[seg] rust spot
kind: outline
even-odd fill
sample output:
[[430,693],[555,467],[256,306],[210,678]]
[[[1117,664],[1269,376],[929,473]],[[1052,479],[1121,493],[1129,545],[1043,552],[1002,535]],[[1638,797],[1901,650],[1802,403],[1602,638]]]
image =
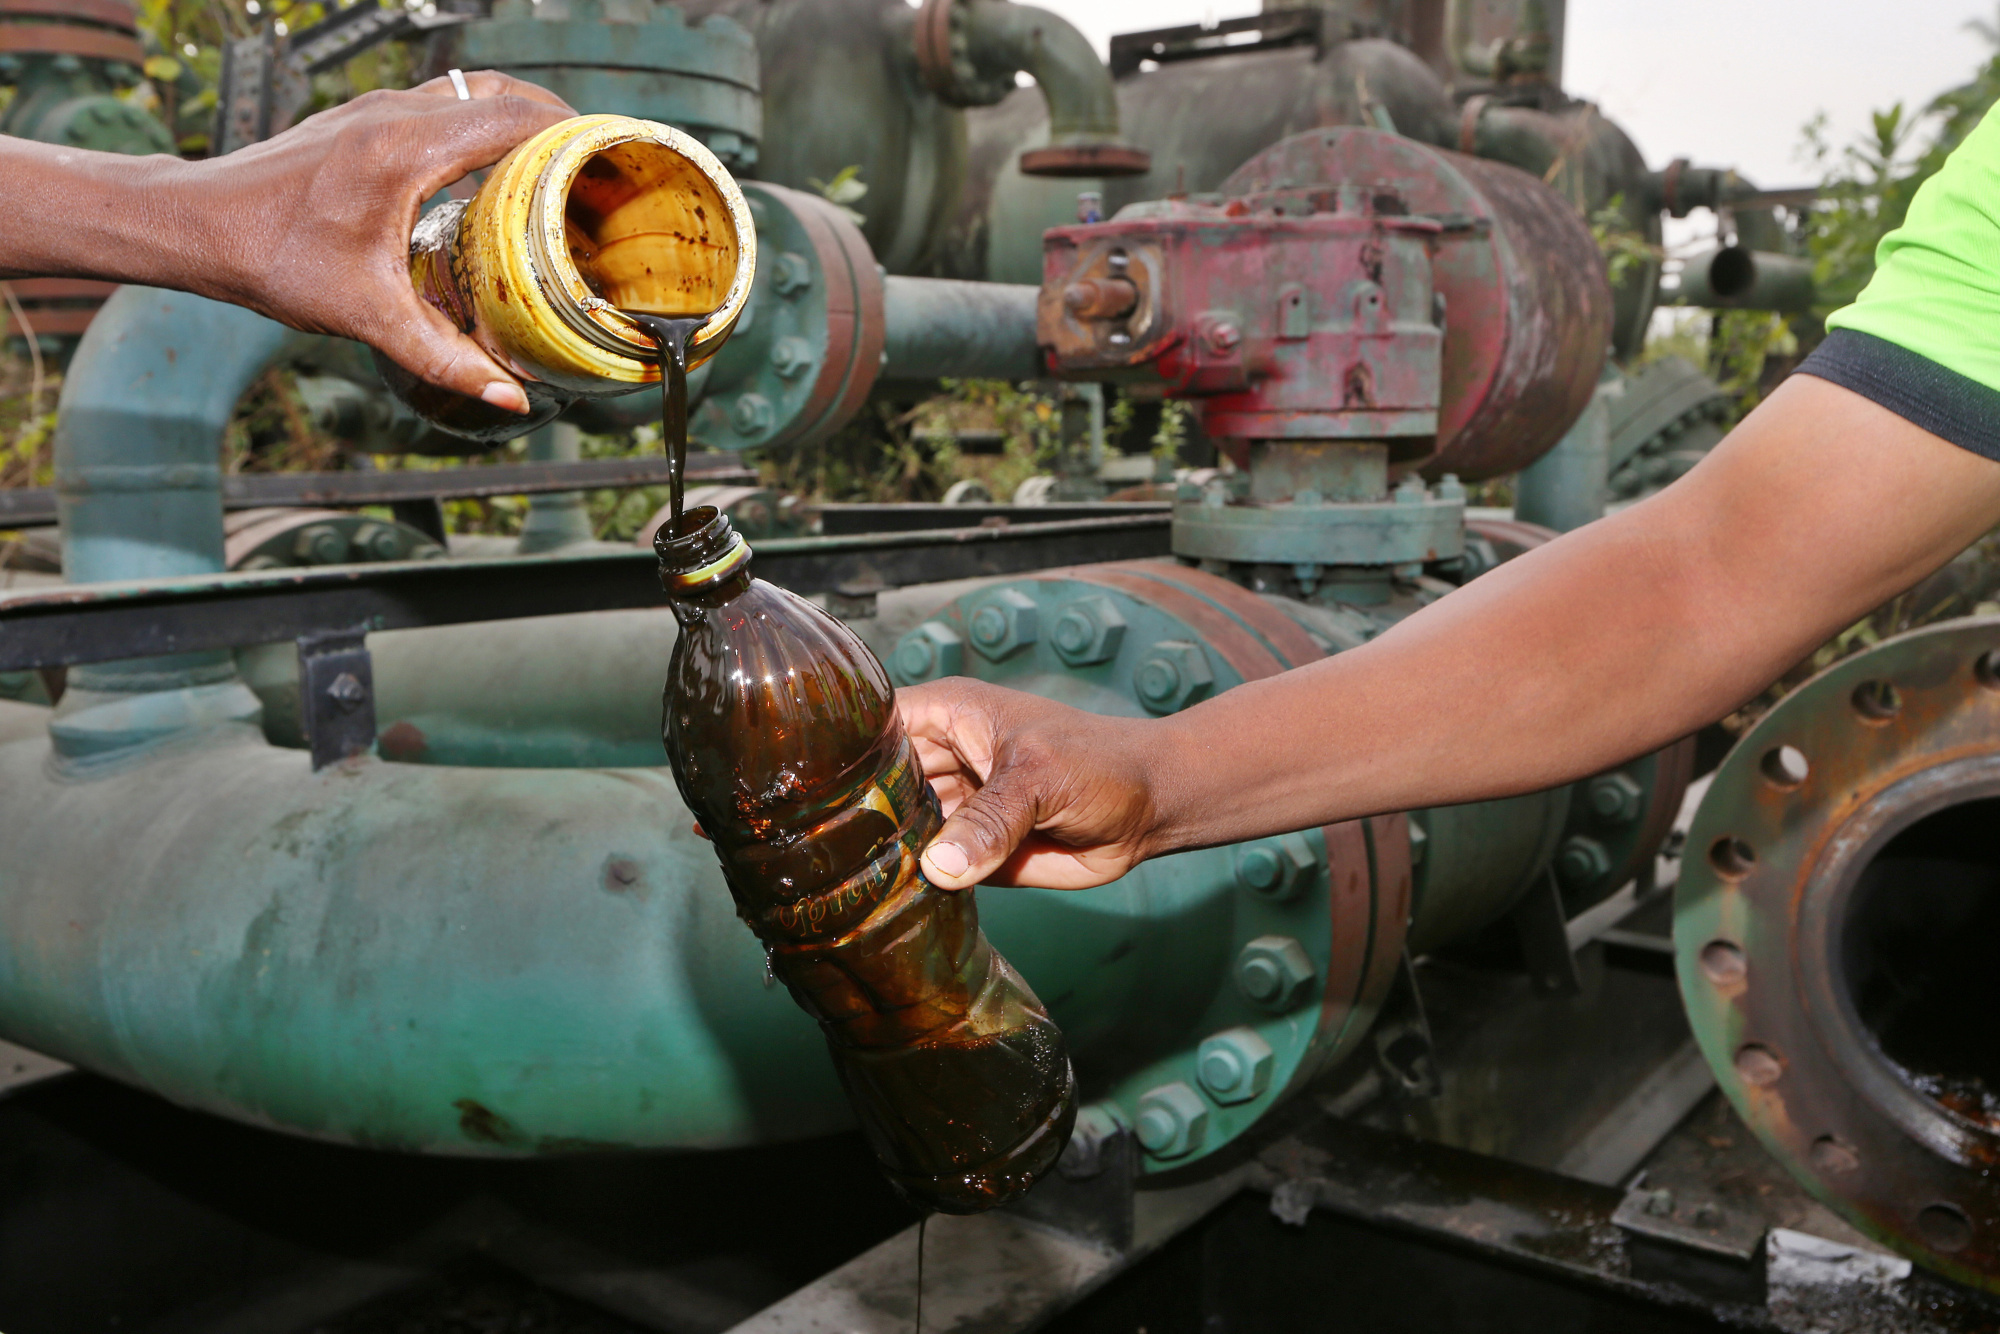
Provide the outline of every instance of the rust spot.
[[507,288],[503,280],[495,279],[495,288],[496,294],[502,303],[509,303],[509,297]]
[[520,1140],[519,1132],[508,1119],[474,1099],[464,1098],[453,1101],[453,1106],[460,1111],[459,1123],[461,1131],[468,1139],[477,1142],[495,1144],[509,1144]]
[[395,723],[381,733],[379,739],[380,754],[387,759],[400,762],[419,762],[427,752],[427,738],[417,726],[407,720],[402,720]]
[[1347,370],[1343,380],[1343,408],[1365,408],[1373,405],[1373,378],[1371,368],[1365,363],[1356,363]]

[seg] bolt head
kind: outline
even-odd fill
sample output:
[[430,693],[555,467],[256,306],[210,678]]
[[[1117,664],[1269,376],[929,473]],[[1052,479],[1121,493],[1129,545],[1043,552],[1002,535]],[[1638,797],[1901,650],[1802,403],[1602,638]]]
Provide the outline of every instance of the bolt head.
[[350,543],[345,534],[331,524],[312,524],[298,531],[293,539],[293,554],[303,564],[326,565],[344,563],[350,558]]
[[963,643],[955,630],[940,621],[927,621],[901,638],[890,657],[890,674],[898,685],[908,685],[961,673],[964,665]]
[[354,674],[342,672],[327,686],[326,693],[337,705],[350,710],[365,702],[368,691]]
[[1556,855],[1555,870],[1558,881],[1566,887],[1581,888],[1609,873],[1612,869],[1611,856],[1598,840],[1585,836],[1572,836],[1564,841]]
[[1161,641],[1155,645],[1134,672],[1134,690],[1142,704],[1155,714],[1173,713],[1205,697],[1213,687],[1213,677],[1201,646],[1189,641]]
[[1016,589],[1004,589],[990,596],[976,606],[968,620],[968,631],[974,648],[988,660],[999,661],[1037,642],[1039,627],[1039,610],[1035,599]]
[[1627,825],[1637,819],[1643,807],[1645,792],[1633,778],[1622,772],[1597,776],[1589,782],[1586,789],[1586,798],[1593,814],[1605,824]]
[[1207,341],[1212,349],[1220,353],[1227,353],[1239,346],[1242,340],[1242,332],[1235,323],[1228,321],[1219,321],[1210,327],[1207,334]]
[[746,393],[739,397],[731,411],[731,424],[738,434],[751,436],[760,435],[770,430],[775,421],[775,410],[769,400],[760,394]]
[[1288,1011],[1305,998],[1315,980],[1315,969],[1303,946],[1292,937],[1271,935],[1252,939],[1239,953],[1236,973],[1239,986],[1246,996],[1259,1006],[1275,1012]]
[[812,265],[804,256],[794,252],[784,252],[779,255],[773,265],[773,289],[782,297],[793,297],[809,289],[812,283]]
[[1141,1095],[1135,1120],[1135,1131],[1142,1147],[1152,1156],[1162,1159],[1182,1157],[1200,1148],[1205,1140],[1209,1110],[1202,1098],[1184,1082],[1176,1081],[1152,1089]]
[[1269,1088],[1275,1061],[1274,1050],[1256,1031],[1247,1027],[1235,1027],[1216,1034],[1204,1040],[1198,1049],[1196,1059],[1197,1074],[1202,1086],[1216,1102],[1226,1105],[1249,1101],[1263,1095]]
[[1072,667],[1091,665],[1109,661],[1118,655],[1127,629],[1127,623],[1109,596],[1095,595],[1074,600],[1064,607],[1052,632],[1053,643],[1059,657]]
[[793,335],[778,339],[770,354],[771,363],[780,376],[790,378],[800,375],[812,365],[815,360],[811,343],[804,337]]
[[1317,859],[1304,835],[1293,833],[1244,845],[1236,855],[1236,873],[1239,885],[1262,897],[1278,902],[1289,901],[1301,893],[1317,870]]

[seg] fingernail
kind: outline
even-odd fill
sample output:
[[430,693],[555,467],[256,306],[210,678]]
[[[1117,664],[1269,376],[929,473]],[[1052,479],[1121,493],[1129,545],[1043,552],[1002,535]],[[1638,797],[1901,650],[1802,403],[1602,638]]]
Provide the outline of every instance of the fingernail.
[[524,415],[529,411],[529,406],[525,393],[517,386],[504,382],[490,382],[481,393],[482,400],[495,406]]
[[969,859],[966,854],[958,845],[948,842],[938,842],[933,844],[924,852],[924,860],[931,871],[937,876],[948,879],[956,879],[964,875],[969,866]]

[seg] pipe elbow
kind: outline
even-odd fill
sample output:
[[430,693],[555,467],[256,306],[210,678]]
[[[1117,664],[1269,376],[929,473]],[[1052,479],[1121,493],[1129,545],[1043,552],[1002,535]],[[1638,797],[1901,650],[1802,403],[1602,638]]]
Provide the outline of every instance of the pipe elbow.
[[961,107],[994,105],[1014,90],[1016,73],[1027,72],[1041,89],[1050,117],[1049,145],[1024,152],[1019,163],[1024,174],[1063,177],[1099,177],[1143,174],[1151,168],[1150,154],[1122,139],[1115,84],[1088,41],[1071,23],[1050,11],[1000,0],[927,0],[914,23],[912,35],[919,72],[926,87],[946,104]]

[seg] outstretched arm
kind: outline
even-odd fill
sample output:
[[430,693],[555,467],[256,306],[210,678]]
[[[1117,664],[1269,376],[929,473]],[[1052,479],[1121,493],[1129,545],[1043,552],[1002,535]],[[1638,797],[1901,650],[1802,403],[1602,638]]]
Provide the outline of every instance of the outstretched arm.
[[934,882],[952,888],[990,881],[1076,889],[1109,881],[1144,857],[1396,810],[1500,797],[1577,779],[1667,743],[1729,713],[1834,633],[1948,561],[2000,521],[2000,465],[1931,434],[1858,394],[1808,375],[1789,379],[1692,472],[1659,495],[1518,558],[1437,602],[1366,645],[1286,674],[1242,686],[1164,720],[1107,719],[981,683],[950,679],[900,692],[902,714],[950,816],[924,859]]
[[0,276],[76,276],[175,288],[244,305],[298,329],[360,338],[426,381],[520,412],[527,402],[515,378],[413,293],[406,268],[409,238],[423,200],[472,171],[494,163],[524,138],[574,113],[549,91],[504,75],[484,71],[467,77],[473,100],[461,101],[442,78],[411,91],[371,93],[308,119],[273,139],[206,162],[91,152],[0,137],[0,192],[10,219],[0,238]]

